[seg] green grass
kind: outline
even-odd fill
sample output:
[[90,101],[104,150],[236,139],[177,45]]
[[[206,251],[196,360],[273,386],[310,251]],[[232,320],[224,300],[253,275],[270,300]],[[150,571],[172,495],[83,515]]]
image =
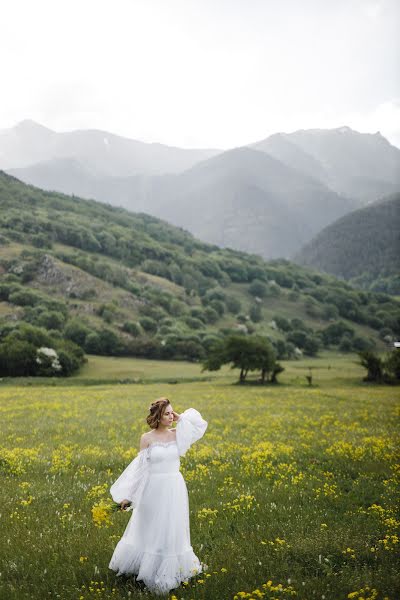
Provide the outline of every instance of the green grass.
[[[399,467],[396,463],[399,412],[398,389],[387,386],[369,386],[361,382],[363,371],[351,357],[326,353],[320,358],[288,363],[278,386],[235,386],[236,373],[224,370],[208,381],[183,381],[200,375],[199,365],[91,357],[85,372],[74,379],[74,385],[29,387],[9,384],[0,389],[0,420],[1,424],[0,469],[3,478],[0,494],[1,551],[0,556],[0,599],[9,600],[57,598],[69,600],[153,598],[131,579],[120,580],[107,568],[111,554],[127,523],[129,514],[115,513],[109,526],[95,527],[90,510],[96,499],[90,496],[94,486],[104,486],[105,492],[97,497],[107,499],[107,489],[136,453],[150,400],[167,394],[178,412],[193,405],[210,424],[205,435],[180,462],[189,492],[192,546],[208,570],[174,592],[177,599],[231,600],[241,591],[244,598],[284,598],[340,600],[357,591],[355,598],[396,599],[400,593],[396,549]],[[125,378],[133,372],[147,384],[82,386],[85,379]],[[179,386],[152,382],[152,378],[180,377]],[[270,580],[284,587],[280,592],[261,587]],[[311,365],[315,385],[309,389],[305,377]],[[250,593],[258,588],[265,596]],[[290,585],[297,595],[290,595]]]
[[[180,361],[163,361],[126,357],[110,357],[87,355],[87,361],[78,373],[69,378],[45,378],[41,377],[11,378],[2,378],[1,385],[43,386],[61,386],[94,385],[109,383],[123,384],[138,383],[160,383],[177,384],[196,381],[212,381],[227,384],[236,384],[239,374],[238,370],[233,370],[226,366],[219,371],[203,371],[200,363]],[[309,375],[311,367],[314,386],[336,385],[340,382],[344,382],[348,385],[359,385],[366,372],[358,363],[359,359],[356,354],[341,354],[327,351],[314,358],[304,358],[294,361],[280,361],[285,370],[279,377],[280,385],[289,385],[308,386],[306,375]],[[258,372],[252,372],[248,377],[250,382],[255,382],[258,376]]]

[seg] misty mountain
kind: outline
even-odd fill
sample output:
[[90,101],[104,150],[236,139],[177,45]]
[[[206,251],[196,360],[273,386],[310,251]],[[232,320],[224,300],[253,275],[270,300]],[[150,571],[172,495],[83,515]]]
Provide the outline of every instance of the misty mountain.
[[358,203],[338,195],[319,181],[288,166],[263,152],[244,147],[225,152],[198,164],[179,175],[116,177],[97,177],[85,171],[75,161],[53,161],[51,165],[45,163],[26,169],[16,169],[9,172],[22,180],[49,190],[56,190],[92,198],[135,211],[141,211],[164,219],[175,225],[183,227],[204,241],[224,247],[229,247],[258,254],[266,258],[289,257],[296,252],[322,228],[340,216],[358,207]]
[[299,264],[311,267],[347,279],[363,276],[367,283],[374,279],[400,275],[400,192],[380,201],[346,215],[324,229],[298,253],[295,260]]
[[291,168],[264,153],[243,147],[222,153],[195,166],[180,175],[148,178],[131,178],[125,181],[126,191],[131,190],[122,206],[133,210],[140,210],[160,217],[176,225],[183,227],[205,241],[224,247],[230,247],[258,254],[264,257],[287,257],[291,255],[324,226],[355,207],[356,202],[341,197],[327,188],[318,181]]
[[11,128],[0,131],[0,168],[8,170],[29,166],[39,163],[47,163],[52,166],[55,159],[73,159],[81,163],[82,168],[97,176],[123,176],[137,174],[156,174],[180,172],[189,168],[196,163],[220,152],[219,150],[205,149],[183,149],[155,143],[145,143],[98,130],[82,130],[60,133],[55,132],[33,121],[26,120]]
[[323,129],[300,130],[289,134],[279,133],[252,145],[255,149],[264,151],[292,167],[315,177],[339,194],[358,199],[364,204],[370,201],[374,201],[400,189],[400,150],[389,143],[379,132],[375,134],[358,133],[347,126],[329,130]]
[[[185,228],[205,241],[259,254],[267,258],[292,256],[323,228],[345,214],[400,187],[397,167],[400,163],[400,150],[392,146],[380,135],[361,134],[346,127],[333,130],[313,130],[277,134],[253,145],[223,152],[195,163],[181,173],[167,172],[168,168],[158,168],[163,175],[149,174],[146,170],[130,172],[125,176],[117,175],[118,152],[114,158],[115,144],[97,144],[103,153],[106,146],[110,154],[106,169],[101,169],[101,160],[84,161],[76,148],[73,156],[42,161],[28,167],[7,170],[23,181],[45,189],[77,195],[160,217]],[[99,132],[73,132],[69,134],[56,134],[45,128],[25,122],[16,127],[27,131],[25,152],[34,154],[34,131],[38,132],[37,157],[42,157],[46,139],[87,134],[92,141]],[[135,142],[114,137],[147,150],[158,145]],[[137,165],[145,163],[147,159],[137,156],[129,158]]]

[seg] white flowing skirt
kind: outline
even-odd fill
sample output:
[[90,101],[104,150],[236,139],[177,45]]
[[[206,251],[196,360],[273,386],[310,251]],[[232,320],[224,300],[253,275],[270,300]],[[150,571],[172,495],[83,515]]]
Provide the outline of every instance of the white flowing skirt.
[[133,512],[125,531],[114,552],[108,567],[121,575],[135,575],[155,594],[165,594],[193,576],[202,571],[202,565],[193,551],[190,541],[189,510],[188,494],[186,484],[179,470],[169,473],[151,473],[139,505]]

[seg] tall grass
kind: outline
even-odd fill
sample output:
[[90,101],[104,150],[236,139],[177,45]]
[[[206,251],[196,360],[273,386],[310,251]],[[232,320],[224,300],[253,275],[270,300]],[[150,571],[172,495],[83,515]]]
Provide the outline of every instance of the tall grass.
[[132,599],[154,597],[131,579],[118,578],[107,568],[112,553],[130,515],[118,512],[95,524],[91,510],[94,504],[107,502],[109,486],[137,452],[140,433],[146,430],[144,419],[150,400],[168,393],[177,412],[192,406],[198,409],[210,424],[204,438],[192,447],[180,464],[189,490],[192,545],[196,553],[209,569],[170,594],[171,598],[219,600],[238,598],[286,598],[339,600],[347,597],[396,600],[400,593],[396,555],[398,544],[398,517],[396,513],[400,468],[396,461],[397,425],[399,409],[395,388],[369,387],[358,383],[362,374],[355,364],[344,369],[340,358],[326,357],[313,364],[314,387],[309,388],[304,376],[310,363],[292,365],[285,373],[280,387],[232,386],[226,375],[211,381],[184,383],[168,388],[164,384],[37,387],[7,386],[0,390],[1,447],[0,452],[1,551],[0,599],[9,600],[57,598],[83,600],[98,598]]

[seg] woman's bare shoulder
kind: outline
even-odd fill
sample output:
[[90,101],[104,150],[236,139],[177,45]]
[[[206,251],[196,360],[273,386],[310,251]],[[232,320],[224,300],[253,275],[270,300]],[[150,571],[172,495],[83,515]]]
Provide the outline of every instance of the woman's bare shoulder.
[[140,448],[141,450],[149,446],[150,443],[152,438],[151,437],[151,433],[153,432],[146,432],[144,433],[143,433],[140,439]]

